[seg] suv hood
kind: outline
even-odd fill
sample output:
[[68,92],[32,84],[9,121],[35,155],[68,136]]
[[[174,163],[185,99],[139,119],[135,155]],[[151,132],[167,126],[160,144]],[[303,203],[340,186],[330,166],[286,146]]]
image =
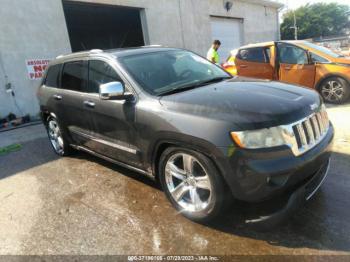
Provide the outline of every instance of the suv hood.
[[236,126],[236,130],[258,129],[292,123],[309,115],[319,107],[321,103],[321,99],[317,92],[310,89],[271,81],[260,80],[237,77],[232,79],[218,83],[205,86],[171,95],[161,97],[160,102],[165,109],[179,113],[199,116],[204,118],[208,118],[225,121],[229,121]]

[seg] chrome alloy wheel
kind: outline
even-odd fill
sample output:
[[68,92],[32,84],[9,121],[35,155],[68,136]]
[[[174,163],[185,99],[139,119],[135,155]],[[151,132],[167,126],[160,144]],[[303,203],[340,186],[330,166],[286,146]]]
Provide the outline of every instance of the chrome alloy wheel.
[[344,93],[343,85],[340,82],[332,80],[330,81],[328,81],[322,86],[321,91],[322,95],[327,101],[332,102],[339,101],[343,99]]
[[64,144],[61,132],[57,122],[55,119],[50,119],[48,123],[48,132],[50,141],[53,147],[57,154],[62,155],[64,152]]
[[194,156],[184,153],[178,153],[171,156],[168,160],[165,166],[165,179],[167,187],[172,197],[177,204],[186,211],[193,212],[199,212],[207,208],[211,201],[212,197],[212,185],[206,170]]

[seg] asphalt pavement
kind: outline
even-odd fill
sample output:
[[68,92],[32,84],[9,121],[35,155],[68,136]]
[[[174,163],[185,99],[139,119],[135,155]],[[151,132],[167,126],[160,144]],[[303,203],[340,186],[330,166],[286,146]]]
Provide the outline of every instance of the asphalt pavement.
[[0,156],[0,255],[8,254],[25,255],[31,254],[40,255],[67,254],[74,255],[138,254],[142,255],[153,254],[204,254],[223,255],[262,254],[266,255],[287,254],[299,255],[350,254],[350,104],[338,106],[329,106],[328,111],[336,131],[335,142],[329,175],[318,193],[284,224],[263,233],[245,224],[245,212],[243,206],[231,207],[215,225],[204,225],[195,223],[185,218],[174,210],[156,183],[143,176],[84,153],[78,153],[68,157],[60,158],[53,153],[42,124],[0,133],[0,148],[14,144],[20,144],[19,148]]

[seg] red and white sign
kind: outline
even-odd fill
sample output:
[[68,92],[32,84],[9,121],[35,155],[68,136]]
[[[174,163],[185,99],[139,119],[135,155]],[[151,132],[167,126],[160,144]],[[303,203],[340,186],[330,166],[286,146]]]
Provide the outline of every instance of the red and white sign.
[[48,64],[51,61],[47,59],[29,59],[31,60],[26,60],[26,65],[28,73],[28,77],[32,80],[37,80],[42,78],[46,68],[47,68]]

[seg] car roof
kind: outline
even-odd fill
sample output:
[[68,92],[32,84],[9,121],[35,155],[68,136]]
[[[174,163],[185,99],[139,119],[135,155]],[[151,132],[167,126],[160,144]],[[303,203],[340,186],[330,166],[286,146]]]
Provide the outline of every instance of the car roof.
[[245,45],[238,48],[238,49],[251,48],[260,47],[271,46],[275,44],[276,43],[288,43],[298,45],[298,44],[302,44],[306,41],[302,40],[280,40],[278,41],[272,41],[257,43]]
[[141,47],[135,47],[123,48],[104,50],[98,49],[86,50],[88,51],[74,52],[69,54],[61,55],[57,56],[55,62],[64,62],[65,60],[79,58],[87,57],[93,55],[100,55],[111,56],[111,55],[116,58],[121,57],[132,55],[144,54],[148,53],[164,51],[178,50],[182,49],[157,46],[143,46]]
[[167,51],[182,50],[178,48],[173,48],[157,46],[146,46],[144,47],[124,48],[118,49],[114,49],[106,50],[105,52],[113,55],[116,57],[123,57],[131,55],[136,55],[150,53],[156,52]]

